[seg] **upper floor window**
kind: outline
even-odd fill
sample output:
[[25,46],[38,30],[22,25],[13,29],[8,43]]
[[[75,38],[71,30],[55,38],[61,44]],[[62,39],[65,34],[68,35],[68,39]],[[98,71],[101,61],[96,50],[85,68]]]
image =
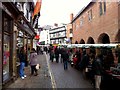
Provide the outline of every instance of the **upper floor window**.
[[106,2],[105,1],[103,2],[99,2],[99,12],[100,16],[106,12]]
[[73,31],[74,30],[70,29],[70,33],[73,33]]
[[83,24],[83,17],[81,17],[80,20],[80,26],[84,25]]
[[88,20],[91,21],[92,19],[92,9],[88,11]]

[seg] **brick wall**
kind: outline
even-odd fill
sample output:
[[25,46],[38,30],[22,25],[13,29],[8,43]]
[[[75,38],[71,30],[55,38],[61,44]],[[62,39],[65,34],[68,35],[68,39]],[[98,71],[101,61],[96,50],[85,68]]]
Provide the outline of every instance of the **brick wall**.
[[[102,34],[105,35],[105,34],[108,35],[111,43],[114,42],[118,41],[119,40],[115,39],[117,34],[118,34],[118,31],[120,27],[118,23],[118,14],[119,16],[118,11],[118,2],[106,2],[106,12],[102,15],[100,17],[99,10],[99,2],[95,2],[91,4],[81,13],[81,14],[73,23],[73,38],[72,43],[75,43],[76,39],[79,43],[81,39],[82,39],[87,43],[89,37],[92,37],[95,43],[101,43],[99,39],[99,38]],[[92,19],[90,22],[88,19],[88,11],[91,10],[92,8]],[[83,18],[83,23],[81,27],[80,25],[80,19]],[[119,12],[120,14],[120,11]]]

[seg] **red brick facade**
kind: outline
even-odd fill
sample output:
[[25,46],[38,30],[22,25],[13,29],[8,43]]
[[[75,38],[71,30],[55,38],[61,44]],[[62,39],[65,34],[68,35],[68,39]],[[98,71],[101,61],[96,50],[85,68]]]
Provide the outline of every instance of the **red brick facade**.
[[[107,2],[105,3],[106,7],[107,8],[102,7],[104,8],[105,12],[101,15],[100,14],[100,2],[90,2],[88,6],[86,7],[74,18],[73,19],[71,23],[73,24],[73,34],[72,43],[75,43],[77,40],[80,44],[82,39],[84,42],[81,43],[87,43],[116,43],[120,42],[120,27],[119,23],[120,19],[120,6],[118,2]],[[89,20],[89,14],[90,10],[92,13],[92,18],[93,19]],[[101,2],[103,7],[104,4],[104,2]]]

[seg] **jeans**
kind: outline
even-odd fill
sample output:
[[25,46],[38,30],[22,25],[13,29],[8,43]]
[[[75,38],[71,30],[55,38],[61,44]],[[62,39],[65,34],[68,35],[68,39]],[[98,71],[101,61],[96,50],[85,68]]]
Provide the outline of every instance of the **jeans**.
[[20,68],[19,73],[20,77],[24,77],[24,71],[25,63],[23,62],[20,63]]
[[64,61],[64,70],[67,69],[68,69],[68,62],[66,61]]

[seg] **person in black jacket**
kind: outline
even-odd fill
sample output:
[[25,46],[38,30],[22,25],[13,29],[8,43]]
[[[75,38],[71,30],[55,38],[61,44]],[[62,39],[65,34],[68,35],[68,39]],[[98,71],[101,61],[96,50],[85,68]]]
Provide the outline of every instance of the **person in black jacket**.
[[95,82],[95,88],[99,90],[100,90],[101,80],[102,75],[103,71],[102,60],[102,56],[99,52],[97,55],[96,53],[96,57],[92,64],[92,69],[94,74]]
[[22,47],[18,56],[19,56],[20,64],[19,74],[22,80],[23,79],[27,76],[24,74],[24,69],[26,61],[26,56],[25,49],[26,48]]
[[68,69],[68,65],[69,57],[68,53],[66,49],[63,49],[63,58],[64,66],[64,70],[67,70]]
[[58,64],[59,60],[59,50],[57,46],[55,49],[55,55],[56,61]]

